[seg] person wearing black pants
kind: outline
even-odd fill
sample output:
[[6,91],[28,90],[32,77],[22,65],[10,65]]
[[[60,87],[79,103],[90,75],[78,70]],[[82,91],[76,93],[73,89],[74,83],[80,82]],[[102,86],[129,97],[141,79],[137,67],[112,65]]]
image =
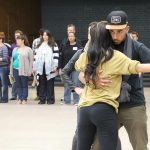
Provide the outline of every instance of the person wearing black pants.
[[39,95],[40,86],[39,85],[36,87],[37,93],[37,97],[34,99],[36,100],[40,99],[39,98],[38,99]]
[[116,150],[118,135],[117,116],[117,114],[114,108],[104,103],[97,103],[93,105],[88,107],[84,107],[80,108],[80,116],[78,126],[78,143],[77,150],[90,150],[93,143],[96,131],[98,133],[100,145],[101,150]]
[[41,39],[40,44],[38,48],[36,53],[35,58],[33,65],[33,69],[37,78],[39,88],[38,93],[39,91],[39,100],[40,100],[38,104],[45,104],[47,99],[47,104],[53,104],[55,103],[54,88],[54,80],[55,78],[58,74],[58,65],[59,55],[59,51],[58,47],[51,34],[50,31],[46,30],[44,30]]
[[39,78],[39,84],[40,84],[39,88],[39,92],[40,104],[45,104],[46,102],[47,99],[47,104],[53,104],[55,103],[54,84],[54,79],[56,78],[52,78],[48,80],[47,80],[45,72],[45,66],[43,70],[43,75],[40,75]]

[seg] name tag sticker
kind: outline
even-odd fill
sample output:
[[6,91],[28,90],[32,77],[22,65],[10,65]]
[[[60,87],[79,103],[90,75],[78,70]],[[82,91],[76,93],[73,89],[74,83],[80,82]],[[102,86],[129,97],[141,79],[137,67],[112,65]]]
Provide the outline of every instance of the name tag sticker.
[[78,50],[78,48],[77,47],[73,47],[73,50]]
[[58,47],[54,47],[54,50],[59,50]]

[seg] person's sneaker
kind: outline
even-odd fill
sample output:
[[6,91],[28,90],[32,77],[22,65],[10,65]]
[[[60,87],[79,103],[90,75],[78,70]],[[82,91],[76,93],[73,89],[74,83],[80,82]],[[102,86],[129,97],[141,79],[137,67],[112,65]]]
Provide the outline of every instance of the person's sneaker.
[[17,100],[17,98],[13,97],[11,98],[9,99],[11,100]]

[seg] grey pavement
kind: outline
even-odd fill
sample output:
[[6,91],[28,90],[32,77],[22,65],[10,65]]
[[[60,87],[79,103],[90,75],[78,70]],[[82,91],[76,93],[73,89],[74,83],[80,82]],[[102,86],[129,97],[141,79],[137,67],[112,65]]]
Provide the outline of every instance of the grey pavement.
[[[76,127],[76,106],[70,105],[60,105],[60,100],[63,95],[63,87],[55,87],[56,97],[56,105],[43,105],[41,106],[37,105],[37,101],[33,101],[35,94],[35,89],[30,89],[29,96],[29,101],[27,105],[17,105],[15,101],[12,101],[8,104],[0,104],[0,150],[71,150],[72,138],[74,134]],[[132,150],[127,134],[123,127],[119,132],[122,144],[123,150]],[[150,88],[145,88],[145,92],[147,104],[147,112],[149,118],[150,116]],[[149,139],[150,137],[150,127],[148,129]],[[150,123],[148,118],[148,128]]]

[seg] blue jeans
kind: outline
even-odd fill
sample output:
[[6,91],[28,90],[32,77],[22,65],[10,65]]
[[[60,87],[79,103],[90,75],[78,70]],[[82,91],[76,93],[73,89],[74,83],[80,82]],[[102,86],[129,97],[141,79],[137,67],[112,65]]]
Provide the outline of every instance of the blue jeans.
[[28,77],[26,76],[19,76],[18,70],[16,69],[13,70],[15,80],[16,82],[17,89],[19,101],[20,100],[22,101],[25,100],[27,101],[28,93]]
[[[9,70],[8,67],[0,67],[0,100],[3,101],[8,102],[8,74]],[[2,89],[3,86],[3,91]]]
[[16,81],[12,86],[12,97],[16,99],[17,99],[18,92],[17,91],[17,86]]
[[[71,92],[72,92],[69,87],[64,87],[64,100],[66,104],[69,104],[71,101]],[[72,80],[77,87],[79,86],[80,82],[78,78],[79,73],[75,71],[73,71],[70,75],[71,80]],[[79,95],[74,92],[73,94],[73,98],[74,104],[77,104],[79,101]]]

